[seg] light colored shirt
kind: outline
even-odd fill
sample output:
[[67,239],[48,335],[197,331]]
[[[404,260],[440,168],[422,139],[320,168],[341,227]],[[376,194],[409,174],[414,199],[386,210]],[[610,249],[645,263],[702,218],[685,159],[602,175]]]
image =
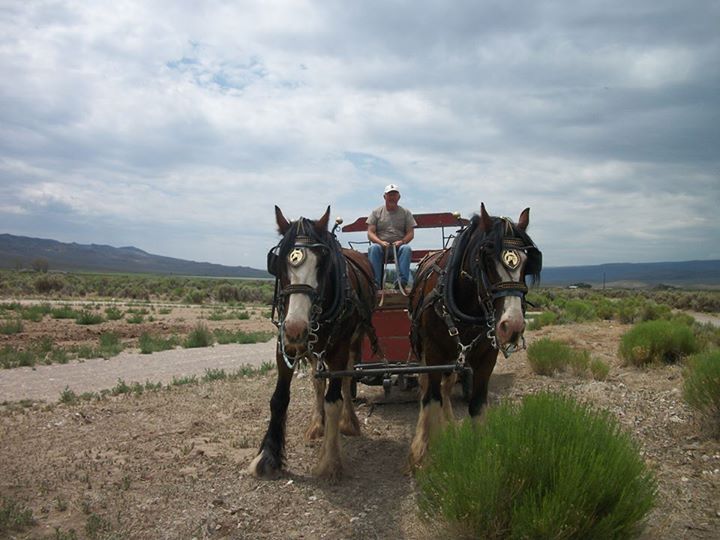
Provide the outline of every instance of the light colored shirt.
[[415,219],[410,211],[400,206],[395,210],[390,213],[384,205],[374,209],[367,219],[367,225],[376,225],[376,234],[380,239],[390,243],[403,239],[409,230],[417,226]]

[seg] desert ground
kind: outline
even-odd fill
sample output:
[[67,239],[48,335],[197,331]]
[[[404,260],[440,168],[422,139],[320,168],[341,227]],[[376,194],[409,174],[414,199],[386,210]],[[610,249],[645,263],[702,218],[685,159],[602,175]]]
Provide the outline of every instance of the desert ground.
[[[36,524],[4,533],[10,538],[74,538],[116,538],[391,538],[422,539],[443,537],[443,531],[417,513],[414,480],[405,467],[418,407],[415,392],[394,388],[387,398],[380,387],[359,386],[356,405],[363,431],[361,437],[343,437],[345,476],[339,483],[329,484],[314,478],[311,472],[320,446],[302,441],[313,394],[309,372],[300,369],[293,384],[288,418],[286,475],[274,480],[257,480],[244,472],[260,445],[269,417],[269,400],[276,380],[274,371],[233,378],[87,400],[63,404],[56,397],[39,400],[0,397],[0,491],[4,498],[30,509]],[[502,400],[516,400],[543,389],[568,393],[581,401],[612,412],[624,428],[632,434],[659,483],[658,505],[649,517],[643,539],[720,538],[720,442],[682,400],[682,368],[673,364],[644,370],[623,366],[616,353],[621,335],[631,327],[610,322],[546,327],[525,333],[529,342],[547,336],[586,350],[612,367],[606,381],[564,374],[546,378],[530,371],[524,351],[499,361],[491,382],[490,406]],[[44,318],[43,322],[26,324],[24,335],[4,336],[1,345],[37,339],[48,333],[69,344],[80,342],[102,330]],[[145,330],[173,332],[188,331],[202,315],[203,308],[186,307],[154,319]],[[99,361],[118,365],[126,383],[160,380],[137,370],[138,362],[127,361],[136,351]],[[216,369],[218,358],[252,345],[229,345],[199,349],[196,370]],[[273,329],[267,318],[253,316],[249,321],[208,321],[209,326],[220,325],[251,330]],[[143,328],[120,322],[117,330],[130,345]],[[272,342],[251,355],[257,361],[274,361]],[[184,354],[182,349],[163,352],[163,364],[171,365]],[[88,369],[84,388],[107,389]],[[458,386],[453,406],[459,418],[466,414]],[[74,362],[51,366],[61,378],[63,370],[73,369]]]

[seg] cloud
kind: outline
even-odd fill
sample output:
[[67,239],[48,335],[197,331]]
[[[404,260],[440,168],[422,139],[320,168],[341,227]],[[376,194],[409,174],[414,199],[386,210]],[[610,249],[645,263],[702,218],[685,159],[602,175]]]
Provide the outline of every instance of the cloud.
[[531,228],[548,265],[720,258],[720,239],[713,221],[720,194],[717,150],[720,146],[720,72],[712,68],[720,55],[720,38],[714,24],[720,14],[717,2],[698,2],[691,9],[670,0],[602,3],[514,2],[278,2],[228,2],[15,3],[0,10],[0,229],[69,241],[133,245],[165,255],[263,267],[265,252],[276,240],[272,206],[278,203],[289,216],[319,216],[327,204],[349,221],[379,205],[384,184],[401,183],[404,204],[416,212],[459,210],[468,216],[484,201],[492,212],[516,217],[526,205],[532,208]]

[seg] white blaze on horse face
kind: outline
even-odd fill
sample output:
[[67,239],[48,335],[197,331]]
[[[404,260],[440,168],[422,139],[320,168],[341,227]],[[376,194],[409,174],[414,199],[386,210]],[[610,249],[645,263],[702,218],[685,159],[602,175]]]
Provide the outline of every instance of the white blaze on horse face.
[[[525,326],[524,316],[522,308],[522,299],[518,296],[511,295],[503,297],[502,304],[502,312],[500,317],[496,324],[496,335],[499,341],[498,345],[502,346],[510,343],[517,344],[523,334]],[[519,257],[514,269],[510,269],[500,261],[496,261],[495,266],[496,271],[499,277],[501,282],[518,282],[522,283],[522,271],[527,259],[527,255],[523,251],[515,250],[515,254]]]
[[[302,339],[306,334],[309,324],[312,301],[311,297],[302,293],[290,294],[284,323],[286,342],[296,342]],[[309,249],[303,249],[304,257],[299,265],[288,264],[288,275],[291,285],[306,285],[314,289],[318,287],[317,271],[318,257]]]

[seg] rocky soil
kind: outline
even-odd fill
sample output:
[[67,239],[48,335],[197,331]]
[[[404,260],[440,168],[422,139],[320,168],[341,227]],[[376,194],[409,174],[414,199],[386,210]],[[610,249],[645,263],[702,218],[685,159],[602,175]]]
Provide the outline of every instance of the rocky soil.
[[[55,538],[74,529],[80,538],[389,538],[426,539],[443,535],[417,515],[414,480],[403,471],[417,414],[415,393],[394,388],[387,400],[379,387],[359,386],[357,408],[364,434],[343,440],[346,476],[339,484],[325,484],[310,475],[319,446],[302,442],[313,391],[308,374],[301,371],[294,382],[288,418],[287,473],[277,480],[259,481],[245,474],[267,426],[275,373],[232,381],[220,381],[70,405],[54,403],[6,403],[0,407],[0,493],[31,508],[37,524],[9,535],[14,538]],[[529,342],[543,336],[564,340],[611,364],[610,377],[601,382],[566,374],[546,378],[531,373],[524,352],[500,360],[491,384],[491,404],[546,389],[567,392],[585,402],[611,411],[639,443],[644,457],[659,479],[659,504],[650,517],[643,538],[720,538],[720,443],[682,401],[682,371],[677,365],[641,370],[622,366],[616,354],[620,337],[629,327],[603,322],[590,324],[548,327],[527,334]],[[455,398],[455,414],[465,414],[458,386]]]

